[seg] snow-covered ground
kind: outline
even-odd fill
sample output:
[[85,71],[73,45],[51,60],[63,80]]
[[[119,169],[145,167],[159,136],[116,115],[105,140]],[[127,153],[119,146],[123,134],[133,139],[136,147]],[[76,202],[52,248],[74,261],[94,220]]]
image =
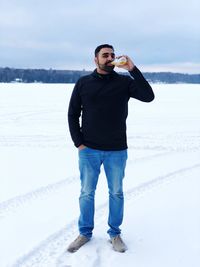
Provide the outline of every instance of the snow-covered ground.
[[80,188],[77,158],[77,151],[70,138],[67,123],[67,111],[69,99],[73,86],[72,84],[11,84],[0,84],[0,267],[79,267],[107,267],[112,266],[119,267],[124,266],[129,267],[195,267],[200,266],[200,114],[199,102],[200,96],[200,85],[188,85],[182,84],[166,85],[160,84],[152,85],[156,96],[155,102],[144,103],[131,99],[129,103],[128,133],[129,155],[124,183],[125,199],[125,215],[122,227],[123,237],[129,249],[123,254],[113,251],[108,241],[107,230],[107,201],[108,197],[106,181],[103,171],[100,176],[96,197],[95,229],[93,239],[74,254],[67,253],[66,249],[69,243],[77,236],[78,200]]

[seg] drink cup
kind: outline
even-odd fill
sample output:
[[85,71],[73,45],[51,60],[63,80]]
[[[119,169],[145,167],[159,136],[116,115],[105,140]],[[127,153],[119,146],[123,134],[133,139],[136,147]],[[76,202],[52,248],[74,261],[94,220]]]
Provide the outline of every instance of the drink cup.
[[126,57],[122,56],[122,57],[117,58],[113,61],[110,63],[116,66],[121,66],[126,64],[127,62],[127,61]]

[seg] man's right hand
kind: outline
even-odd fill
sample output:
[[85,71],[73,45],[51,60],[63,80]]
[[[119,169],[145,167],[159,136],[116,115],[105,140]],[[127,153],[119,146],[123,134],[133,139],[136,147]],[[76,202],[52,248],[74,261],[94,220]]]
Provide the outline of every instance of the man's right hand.
[[86,149],[86,146],[82,144],[83,145],[81,145],[78,147],[79,151],[84,149],[85,147]]

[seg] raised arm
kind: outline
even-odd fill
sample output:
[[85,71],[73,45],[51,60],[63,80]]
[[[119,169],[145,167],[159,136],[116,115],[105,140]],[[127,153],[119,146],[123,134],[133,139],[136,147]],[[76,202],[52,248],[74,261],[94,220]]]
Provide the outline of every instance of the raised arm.
[[132,97],[144,102],[149,102],[153,101],[154,97],[154,94],[152,89],[150,85],[144,77],[140,71],[135,65],[133,61],[126,55],[124,55],[122,56],[126,58],[126,64],[124,64],[117,67],[127,70],[134,79],[130,80],[129,94],[131,98]]

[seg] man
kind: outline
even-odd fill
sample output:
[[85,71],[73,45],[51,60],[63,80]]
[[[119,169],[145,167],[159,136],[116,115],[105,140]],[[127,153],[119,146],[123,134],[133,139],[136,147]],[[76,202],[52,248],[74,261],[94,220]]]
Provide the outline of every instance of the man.
[[[99,46],[95,50],[95,62],[97,67],[92,74],[80,78],[74,88],[69,105],[68,116],[69,127],[72,139],[79,152],[79,163],[81,186],[81,192],[79,200],[80,208],[80,215],[78,223],[80,235],[68,247],[68,252],[74,252],[91,239],[94,226],[94,201],[95,191],[100,171],[100,166],[103,164],[107,180],[109,192],[109,211],[108,222],[109,228],[107,232],[110,236],[110,240],[114,249],[119,252],[124,252],[127,248],[120,235],[121,231],[119,227],[122,224],[124,204],[123,187],[122,183],[126,164],[127,156],[126,121],[128,113],[128,102],[131,97],[144,102],[151,102],[154,98],[154,94],[151,87],[133,62],[128,56],[124,56],[127,60],[125,64],[120,67],[130,72],[130,76],[117,74],[114,70],[114,66],[111,62],[115,59],[114,48],[110,45],[104,44]],[[81,125],[78,121],[81,116]]]

